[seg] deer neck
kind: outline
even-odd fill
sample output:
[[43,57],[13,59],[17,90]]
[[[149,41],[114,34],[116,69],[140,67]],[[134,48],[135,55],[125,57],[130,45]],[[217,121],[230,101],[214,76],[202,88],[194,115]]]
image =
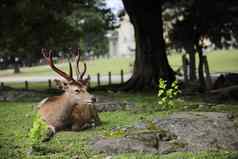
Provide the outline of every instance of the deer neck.
[[66,103],[71,106],[75,105],[76,103],[77,105],[77,102],[74,98],[70,93],[65,92],[63,95]]

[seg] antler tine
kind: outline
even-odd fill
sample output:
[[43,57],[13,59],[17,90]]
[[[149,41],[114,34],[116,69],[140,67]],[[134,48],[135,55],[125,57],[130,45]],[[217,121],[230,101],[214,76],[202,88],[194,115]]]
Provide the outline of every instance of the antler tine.
[[84,74],[85,75],[87,68],[87,66],[85,62],[84,65],[84,70],[81,75],[80,78],[81,79],[83,79]]
[[79,68],[80,54],[80,50],[78,47],[76,50],[77,55],[76,53],[76,68],[77,80],[80,80],[80,73]]
[[[74,80],[71,76],[67,75],[67,74],[56,67],[53,62],[52,55],[52,50],[46,51],[48,50],[44,48],[43,47],[41,51],[44,57],[47,61],[49,65],[52,69],[54,71],[60,75],[67,80],[70,81]],[[45,54],[47,53],[48,55]]]
[[69,74],[72,79],[73,77],[72,65],[70,59],[68,57],[69,69]]
[[84,63],[84,69],[81,75],[80,74],[79,68],[80,56],[80,50],[78,47],[76,50],[76,68],[77,80],[82,80],[84,75],[85,75],[87,68],[86,63]]

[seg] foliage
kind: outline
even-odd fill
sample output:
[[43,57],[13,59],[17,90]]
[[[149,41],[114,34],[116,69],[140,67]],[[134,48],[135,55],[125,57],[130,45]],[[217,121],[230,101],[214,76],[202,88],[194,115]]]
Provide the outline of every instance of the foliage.
[[159,82],[159,87],[158,96],[159,100],[158,105],[162,107],[162,109],[166,110],[170,109],[174,109],[175,107],[173,100],[177,96],[180,91],[179,90],[177,81],[174,81],[171,86],[168,86],[166,81],[162,79],[160,79]]
[[[1,51],[0,56],[6,57],[11,56],[17,56],[27,63],[31,63],[37,60],[41,56],[40,52],[40,48],[45,47],[49,47],[55,49],[74,47],[79,46],[79,39],[82,46],[84,41],[86,41],[86,35],[92,34],[97,36],[102,41],[97,41],[96,46],[105,50],[105,34],[106,30],[113,27],[113,21],[114,17],[110,10],[105,8],[104,0],[70,0],[66,1],[62,0],[52,1],[37,1],[21,0],[19,1],[2,1],[0,8],[0,20],[1,22],[0,27],[1,31],[0,36],[0,47]],[[91,29],[89,30],[87,25],[91,25]]]
[[29,132],[29,136],[31,143],[33,146],[41,143],[43,139],[47,137],[48,130],[48,126],[47,125],[42,119],[38,113],[34,118],[33,122],[33,126],[30,130]]
[[[228,2],[224,0],[218,1],[212,0],[208,1],[204,0],[196,1],[192,0],[186,1],[183,0],[175,1],[172,0],[165,2],[163,15],[166,26],[165,28],[167,37],[170,41],[171,47],[178,49],[184,48],[186,51],[191,52],[191,49],[195,49],[194,47],[198,42],[201,36],[207,35],[216,48],[227,48],[230,46],[237,47],[237,38],[238,40],[237,31],[237,24],[236,16],[238,13],[237,1],[233,0]],[[213,9],[211,12],[211,7]]]

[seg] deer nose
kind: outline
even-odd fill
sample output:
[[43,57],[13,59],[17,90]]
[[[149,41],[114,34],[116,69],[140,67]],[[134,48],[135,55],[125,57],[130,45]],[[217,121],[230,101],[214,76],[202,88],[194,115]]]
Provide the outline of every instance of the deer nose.
[[93,103],[96,102],[96,98],[97,97],[93,96],[92,95],[91,100]]

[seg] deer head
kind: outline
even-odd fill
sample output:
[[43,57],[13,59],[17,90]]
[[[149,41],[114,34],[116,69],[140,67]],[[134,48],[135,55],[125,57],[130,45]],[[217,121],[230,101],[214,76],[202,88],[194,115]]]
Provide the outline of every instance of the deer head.
[[77,79],[75,79],[74,80],[73,75],[72,65],[69,59],[69,74],[66,73],[55,66],[52,57],[52,52],[51,50],[43,49],[41,51],[45,59],[47,60],[48,64],[51,68],[54,71],[66,80],[62,81],[64,80],[55,80],[56,84],[57,87],[61,89],[65,92],[65,96],[67,96],[69,101],[74,104],[91,104],[95,102],[96,100],[96,98],[88,93],[87,89],[89,81],[89,76],[85,80],[84,76],[86,72],[87,68],[86,63],[82,64],[85,66],[81,74],[79,67],[80,55],[80,50],[78,49],[73,50],[76,55],[76,64],[75,62],[76,68],[76,73]]

